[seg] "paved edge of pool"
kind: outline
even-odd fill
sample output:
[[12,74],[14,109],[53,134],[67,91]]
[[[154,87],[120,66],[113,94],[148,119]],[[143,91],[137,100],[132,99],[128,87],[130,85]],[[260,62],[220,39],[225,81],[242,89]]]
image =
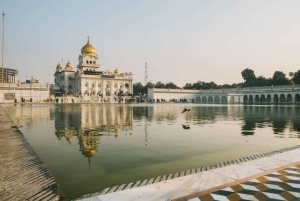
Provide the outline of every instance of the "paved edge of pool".
[[51,200],[55,201],[60,199],[58,191],[58,183],[27,141],[23,134],[19,129],[19,126],[14,123],[1,104],[0,107],[0,182],[0,200]]
[[[290,147],[277,150],[264,153],[250,156],[233,160],[219,163],[213,165],[197,168],[190,170],[183,171],[172,174],[155,177],[141,181],[132,182],[127,184],[123,184],[119,186],[109,187],[104,189],[104,190],[90,194],[85,195],[75,200],[78,200],[95,197],[96,196],[108,194],[113,193],[120,191],[131,189],[161,182],[174,179],[181,177],[190,175],[202,172],[210,171],[211,170],[228,166],[236,164],[240,164],[246,162],[266,157],[274,156],[273,155],[297,149],[300,149],[300,145],[295,145],[297,146],[292,146]],[[272,169],[274,168],[269,168]]]

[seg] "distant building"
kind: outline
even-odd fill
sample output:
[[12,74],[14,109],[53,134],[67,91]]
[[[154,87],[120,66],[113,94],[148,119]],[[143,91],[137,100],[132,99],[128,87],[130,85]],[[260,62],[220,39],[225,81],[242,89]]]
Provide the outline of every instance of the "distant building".
[[77,96],[101,96],[99,95],[108,96],[115,96],[120,94],[133,93],[132,82],[132,73],[120,73],[118,69],[113,72],[107,71],[99,71],[100,65],[98,56],[94,47],[90,44],[88,39],[87,44],[81,48],[81,53],[78,58],[79,62],[77,66],[77,69],[73,69],[72,65],[69,61],[66,65],[64,70],[60,63],[57,65],[56,70],[54,74],[55,80],[53,90],[56,96],[64,94],[71,94]]
[[[16,83],[18,82],[17,75],[18,74],[18,70],[8,68],[4,68],[4,83]],[[2,66],[0,69],[0,83],[2,83]]]

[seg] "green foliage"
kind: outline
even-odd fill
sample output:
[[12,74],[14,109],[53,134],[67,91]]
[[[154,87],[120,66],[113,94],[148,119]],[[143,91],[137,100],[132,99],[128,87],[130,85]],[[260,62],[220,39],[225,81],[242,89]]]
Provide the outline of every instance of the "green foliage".
[[272,83],[274,86],[279,85],[289,85],[290,83],[289,79],[285,76],[287,75],[281,71],[275,71],[273,75],[272,82]]
[[143,83],[140,82],[133,84],[133,92],[134,94],[145,93],[145,87],[141,84]]
[[[212,89],[233,88],[252,87],[256,86],[257,87],[262,86],[281,85],[289,85],[293,83],[300,84],[300,69],[296,72],[290,72],[289,75],[291,77],[290,81],[286,76],[286,74],[281,71],[275,71],[272,78],[268,78],[261,76],[256,77],[254,71],[251,69],[246,68],[241,72],[242,76],[245,81],[244,83],[238,83],[219,85],[213,82],[209,82],[199,81],[195,83],[187,83],[182,87],[185,89],[193,89],[198,90],[202,89],[205,90]],[[146,94],[149,88],[168,88],[172,89],[181,88],[172,82],[170,82],[165,84],[159,81],[155,84],[148,82],[144,87],[140,82],[133,85],[134,94],[142,93]]]
[[[292,74],[292,76],[291,80],[292,80],[294,84],[300,84],[300,70],[298,70],[298,71]],[[291,76],[291,73],[290,74]]]
[[246,87],[251,87],[255,86],[256,78],[256,77],[253,70],[247,68],[245,69],[241,72],[241,73],[244,80],[245,80],[244,85]]
[[270,78],[266,78],[263,76],[258,76],[256,79],[255,86],[270,86],[272,83],[272,79]]
[[155,88],[166,88],[165,84],[160,81],[155,84]]

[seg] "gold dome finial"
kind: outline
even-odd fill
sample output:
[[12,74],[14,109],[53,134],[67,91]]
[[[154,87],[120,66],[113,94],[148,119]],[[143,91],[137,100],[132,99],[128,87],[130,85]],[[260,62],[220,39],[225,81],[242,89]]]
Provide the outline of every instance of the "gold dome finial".
[[66,69],[72,69],[72,65],[68,60],[68,63],[66,65]]
[[114,74],[119,74],[120,73],[118,69],[115,69]]
[[88,35],[88,40],[86,45],[82,47],[81,52],[81,54],[96,54],[96,50],[95,49],[89,42],[89,37]]

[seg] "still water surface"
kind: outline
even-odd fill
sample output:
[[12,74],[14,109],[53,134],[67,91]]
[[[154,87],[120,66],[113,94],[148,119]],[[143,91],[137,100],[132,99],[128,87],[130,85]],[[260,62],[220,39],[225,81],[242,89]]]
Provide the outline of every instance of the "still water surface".
[[[155,104],[151,105],[141,104],[137,105],[101,104],[62,104],[44,105],[34,104],[23,106],[4,105],[5,109],[16,123],[22,125],[21,130],[38,155],[55,177],[60,185],[60,192],[64,200],[74,199],[86,194],[100,191],[105,188],[163,175],[191,169],[274,150],[299,144],[300,132],[300,106],[263,106],[223,105],[173,104]],[[191,111],[181,114],[182,109],[190,107]],[[189,125],[191,129],[184,129],[183,125]]]

